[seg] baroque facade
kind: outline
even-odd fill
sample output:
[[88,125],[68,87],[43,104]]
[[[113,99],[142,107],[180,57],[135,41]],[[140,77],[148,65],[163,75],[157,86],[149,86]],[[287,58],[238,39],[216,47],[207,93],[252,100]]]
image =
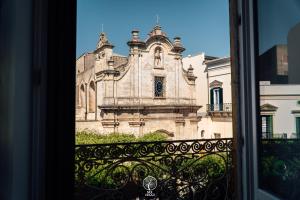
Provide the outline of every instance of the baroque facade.
[[96,51],[85,54],[77,60],[77,103],[76,116],[78,129],[86,127],[104,133],[114,132],[133,133],[138,136],[142,134],[159,130],[178,139],[185,139],[193,137],[197,134],[197,127],[200,119],[196,112],[202,107],[196,101],[196,86],[195,82],[197,78],[194,73],[194,67],[191,65],[184,69],[182,59],[182,53],[185,49],[181,43],[180,37],[175,37],[172,42],[161,29],[158,25],[153,28],[145,42],[139,39],[139,31],[136,30],[132,31],[132,38],[127,43],[129,47],[129,56],[127,57],[113,53],[113,46],[108,40],[105,34],[101,32]]

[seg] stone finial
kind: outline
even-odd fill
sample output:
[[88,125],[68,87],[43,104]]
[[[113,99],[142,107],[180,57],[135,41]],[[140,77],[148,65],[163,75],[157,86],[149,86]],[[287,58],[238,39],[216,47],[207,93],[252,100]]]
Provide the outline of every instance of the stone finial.
[[188,69],[188,75],[193,75],[193,70],[194,70],[191,64],[190,65]]
[[98,48],[102,46],[108,42],[108,40],[105,33],[103,31],[100,35],[98,45],[97,43],[97,48]]
[[161,27],[162,26],[156,25],[153,30],[155,35],[162,35],[162,31]]
[[157,25],[149,32],[151,33],[147,34],[150,36],[148,37],[157,36],[165,36],[166,38],[166,33],[164,32],[162,32],[162,30],[161,26]]
[[174,40],[173,44],[174,46],[173,50],[176,52],[179,52],[180,53],[184,51],[185,49],[182,44],[181,42],[181,38],[179,37],[175,37]]
[[182,47],[181,40],[181,38],[179,37],[175,37],[174,40],[174,46],[178,46]]
[[187,71],[187,78],[191,81],[195,81],[196,77],[197,78],[194,74],[193,71],[194,69],[191,64],[190,65]]
[[139,41],[140,37],[139,39],[139,30],[134,30],[130,33],[132,33],[132,37],[131,41],[135,41],[135,42]]
[[132,47],[136,46],[137,47],[141,47],[145,46],[145,43],[142,41],[140,41],[139,34],[139,30],[135,30],[137,29],[133,30],[132,30],[131,34],[132,36],[131,40],[127,42],[128,46]]
[[109,43],[111,42],[108,41],[108,39],[105,33],[103,32],[101,32],[99,38],[98,44],[97,45],[97,49],[101,48],[101,47],[105,46],[113,48],[113,45]]

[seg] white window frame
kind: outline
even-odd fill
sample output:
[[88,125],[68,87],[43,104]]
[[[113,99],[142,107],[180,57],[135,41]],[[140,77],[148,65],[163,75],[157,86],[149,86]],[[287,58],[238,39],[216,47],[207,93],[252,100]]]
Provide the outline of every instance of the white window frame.
[[241,174],[243,178],[242,181],[242,194],[243,200],[279,200],[279,198],[258,187],[258,162],[257,151],[258,153],[257,144],[257,131],[258,125],[257,120],[259,120],[259,115],[258,110],[259,102],[257,97],[258,93],[258,88],[256,84],[255,73],[255,52],[254,11],[254,0],[245,1],[241,0],[237,0],[238,8],[238,15],[241,16],[241,25],[239,26],[238,33],[240,42],[239,45],[239,73],[240,79],[239,89],[240,95],[239,104],[240,110],[239,110],[241,138],[243,144],[241,147],[241,154],[242,170]]

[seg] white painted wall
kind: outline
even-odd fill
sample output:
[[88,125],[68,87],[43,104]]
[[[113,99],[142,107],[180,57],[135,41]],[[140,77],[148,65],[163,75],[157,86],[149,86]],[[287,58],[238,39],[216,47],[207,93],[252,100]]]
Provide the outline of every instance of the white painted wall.
[[[231,90],[231,68],[229,59],[223,58],[217,59],[213,61],[207,61],[210,62],[215,62],[216,60],[221,61],[215,64],[210,64],[210,67],[207,68],[207,66],[204,62],[206,54],[202,53],[194,56],[189,56],[183,59],[183,65],[186,70],[191,64],[194,69],[194,73],[197,77],[196,82],[196,97],[197,105],[203,106],[198,110],[198,115],[202,117],[198,124],[198,135],[194,138],[215,138],[214,133],[220,133],[222,137],[232,137],[232,118],[228,117],[217,119],[212,119],[208,114],[206,105],[210,103],[210,89],[209,84],[216,80],[223,83],[222,85],[223,91],[223,103],[232,103]],[[204,137],[201,137],[201,131],[204,130]]]
[[260,105],[267,104],[267,103],[279,108],[273,114],[273,134],[283,133],[287,133],[289,137],[295,137],[291,134],[296,132],[296,127],[295,118],[300,117],[300,113],[296,114],[293,114],[292,111],[300,111],[300,104],[296,103],[300,100],[300,85],[293,85],[289,84],[285,85],[260,85]]

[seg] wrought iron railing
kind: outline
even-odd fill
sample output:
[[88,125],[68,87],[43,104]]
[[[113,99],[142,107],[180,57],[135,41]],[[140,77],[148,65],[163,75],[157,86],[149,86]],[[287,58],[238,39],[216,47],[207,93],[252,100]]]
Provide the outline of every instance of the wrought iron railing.
[[[232,169],[232,138],[224,138],[222,139],[171,141],[123,143],[109,144],[77,145],[75,151],[75,199],[82,200],[95,199],[145,199],[150,198],[167,199],[231,199],[233,194],[230,190],[231,175]],[[143,182],[148,180],[149,177],[157,181],[157,185]]]
[[207,104],[207,112],[232,112],[232,104],[230,103],[225,103],[221,104]]
[[300,139],[300,134],[298,133],[280,133],[266,132],[262,132],[262,139]]

